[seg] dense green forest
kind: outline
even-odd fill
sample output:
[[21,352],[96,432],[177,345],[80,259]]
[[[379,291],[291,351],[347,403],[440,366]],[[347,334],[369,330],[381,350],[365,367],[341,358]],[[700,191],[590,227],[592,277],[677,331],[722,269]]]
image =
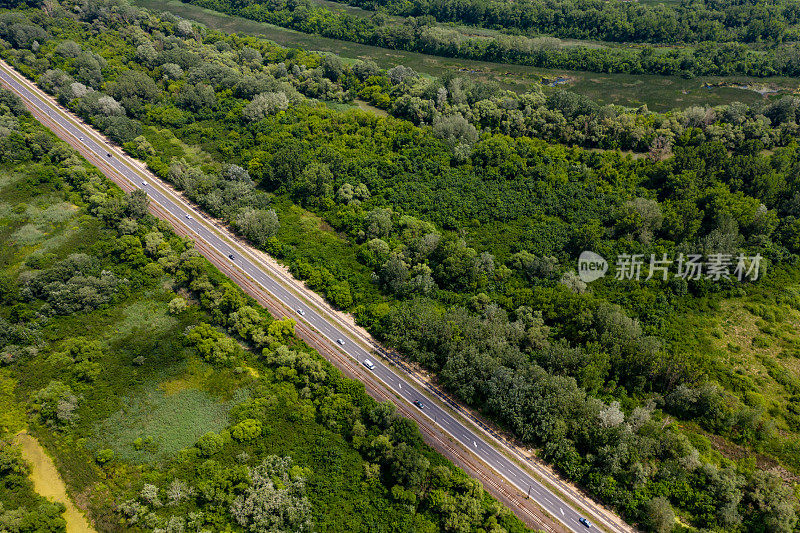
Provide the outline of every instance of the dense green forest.
[[[549,68],[611,73],[678,75],[689,78],[704,75],[720,76],[741,75],[761,77],[780,75],[795,76],[800,72],[800,48],[794,41],[757,48],[735,40],[725,40],[724,34],[685,46],[619,46],[570,44],[565,46],[553,37],[530,37],[523,35],[487,35],[439,24],[430,13],[421,17],[408,16],[398,21],[380,12],[370,17],[336,11],[308,0],[293,2],[269,0],[263,2],[223,0],[184,0],[199,6],[308,33],[396,50],[406,50],[442,56]],[[587,14],[583,6],[565,4],[554,9],[577,19]],[[612,30],[618,25],[588,20],[585,24],[597,31]],[[607,6],[641,6],[634,2],[593,2]],[[669,25],[659,26],[658,16],[648,18],[647,23],[669,33]],[[562,24],[555,15],[551,26],[569,30],[569,24]],[[758,23],[742,17],[749,29],[757,27]],[[512,2],[497,2],[495,7],[517,6]],[[411,3],[403,3],[397,10],[414,9]],[[521,12],[531,7],[526,1],[518,5]],[[590,8],[587,19],[594,12]]]
[[[797,524],[796,477],[800,471],[800,415],[797,411],[800,304],[797,263],[799,244],[797,99],[789,97],[757,109],[736,105],[659,114],[599,105],[570,93],[514,95],[456,78],[422,80],[403,66],[383,72],[365,61],[347,65],[335,57],[285,49],[264,40],[225,34],[116,3],[90,2],[2,14],[2,56],[149,165],[153,171],[257,245],[289,265],[293,273],[407,357],[432,370],[447,389],[500,424],[593,495],[650,531],[671,531],[675,516],[692,527],[733,531],[793,531]],[[765,274],[759,282],[678,278],[640,282],[604,278],[588,286],[574,274],[577,255],[590,249],[610,259],[619,253],[677,257],[681,253],[763,255]],[[396,117],[332,109],[323,102],[345,104],[357,96],[380,105]],[[636,146],[647,158],[567,146],[555,142],[594,147]]]
[[0,531],[12,533],[64,532],[63,508],[34,494],[26,465],[10,442],[11,433],[25,425],[51,451],[72,495],[79,495],[98,531],[465,531],[522,532],[527,530],[515,516],[484,492],[483,487],[425,445],[415,424],[396,414],[393,406],[372,401],[361,383],[348,379],[294,335],[294,321],[274,319],[195,251],[191,242],[175,235],[166,224],[148,215],[146,194],[125,195],[30,116],[16,97],[0,89],[0,240],[0,407]]
[[[467,153],[482,131],[501,133],[514,137],[524,136],[594,148],[631,150],[659,158],[668,153],[675,142],[688,135],[702,136],[705,140],[722,142],[729,151],[755,140],[768,149],[793,143],[800,120],[800,98],[790,96],[749,106],[738,103],[714,107],[695,107],[663,113],[652,113],[645,107],[630,109],[614,105],[600,106],[585,97],[566,91],[545,93],[537,86],[522,94],[500,89],[496,84],[482,83],[452,75],[437,79],[424,77],[401,65],[382,72],[371,61],[359,61],[350,68],[335,56],[317,56],[299,52],[282,66],[277,65],[270,70],[271,79],[291,84],[278,88],[291,96],[299,93],[308,97],[343,103],[361,99],[415,124],[432,125],[434,134],[456,147],[457,157]],[[74,99],[73,90],[84,91],[80,86],[65,85],[77,81],[81,86],[92,88],[101,81],[105,58],[96,59],[84,54],[73,57],[72,43],[66,43],[54,55],[55,63],[46,65],[42,82],[66,102]],[[128,59],[167,78],[199,67],[195,57],[180,53],[164,64],[153,46],[144,43],[129,51]],[[3,18],[2,37],[24,57],[50,35],[16,15],[8,15]],[[263,78],[253,77],[249,71],[239,72],[228,67],[213,74],[218,82],[235,91],[234,96],[249,100],[268,89]],[[200,91],[186,87],[175,97],[183,114],[172,112],[152,118],[157,122],[169,125],[181,125],[192,119],[187,115],[200,109],[205,102]],[[139,133],[132,121],[114,118],[114,127],[108,130],[121,142],[129,141]],[[71,61],[78,70],[74,76],[66,76],[58,62]],[[86,107],[99,95],[79,100],[86,114],[93,115],[98,110]],[[106,109],[103,114],[116,114],[116,109]],[[149,113],[161,113],[158,106]],[[203,80],[192,73],[192,80]],[[278,53],[270,46],[270,54]]]

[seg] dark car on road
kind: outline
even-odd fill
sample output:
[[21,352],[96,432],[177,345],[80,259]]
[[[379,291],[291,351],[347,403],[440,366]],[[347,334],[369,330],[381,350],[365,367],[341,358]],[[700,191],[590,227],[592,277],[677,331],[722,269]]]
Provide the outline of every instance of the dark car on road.
[[420,409],[422,409],[424,408],[424,404],[419,400],[415,400],[414,399],[413,404]]

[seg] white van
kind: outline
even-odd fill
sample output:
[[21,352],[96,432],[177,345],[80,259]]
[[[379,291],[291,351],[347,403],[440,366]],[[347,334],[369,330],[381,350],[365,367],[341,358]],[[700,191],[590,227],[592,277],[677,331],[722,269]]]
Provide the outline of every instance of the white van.
[[364,366],[371,370],[374,370],[375,368],[375,364],[368,359],[365,359],[363,362]]

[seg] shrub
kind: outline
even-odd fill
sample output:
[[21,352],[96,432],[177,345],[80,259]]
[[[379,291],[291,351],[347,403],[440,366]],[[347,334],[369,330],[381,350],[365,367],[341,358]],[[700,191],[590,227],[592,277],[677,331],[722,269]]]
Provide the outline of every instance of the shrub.
[[260,421],[253,419],[245,419],[231,428],[231,436],[236,440],[241,442],[251,440],[261,435],[263,428]]
[[170,315],[175,315],[180,313],[188,307],[188,303],[186,299],[180,296],[177,296],[169,302],[168,306]]
[[48,425],[60,427],[67,425],[73,421],[75,417],[75,411],[78,405],[78,398],[69,386],[60,381],[52,380],[47,386],[36,393],[33,398],[34,408],[38,413],[41,420]]
[[207,456],[211,456],[222,450],[226,443],[226,439],[220,434],[212,432],[208,432],[199,439],[196,445],[199,449],[202,455]]
[[98,463],[102,465],[107,463],[114,458],[114,454],[113,450],[109,449],[101,449],[96,453],[95,458]]

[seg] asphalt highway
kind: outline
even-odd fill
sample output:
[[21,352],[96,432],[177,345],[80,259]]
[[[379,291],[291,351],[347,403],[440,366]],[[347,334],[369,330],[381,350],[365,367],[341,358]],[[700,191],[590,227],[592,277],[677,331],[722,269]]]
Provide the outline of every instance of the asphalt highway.
[[[289,288],[285,282],[280,281],[286,274],[248,250],[246,246],[232,238],[207,220],[204,214],[163,184],[157,177],[133,164],[127,156],[101,136],[40,94],[22,76],[4,65],[0,65],[0,82],[32,105],[58,127],[42,121],[62,138],[68,135],[88,149],[134,186],[147,192],[150,199],[189,229],[194,239],[203,241],[225,257],[243,273],[270,293],[287,307],[296,311],[294,318],[310,325],[357,364],[364,365],[397,396],[413,405],[455,440],[471,450],[474,455],[519,489],[522,495],[527,495],[571,531],[582,532],[594,530],[579,522],[583,515],[488,442],[489,436],[474,431],[453,415],[449,409],[430,399],[417,383],[400,369],[389,365],[375,352],[366,348],[354,339],[345,325],[315,299],[301,296],[299,290]],[[603,520],[605,528],[614,531],[630,531],[610,521]],[[594,503],[586,500],[587,507],[594,508]]]

